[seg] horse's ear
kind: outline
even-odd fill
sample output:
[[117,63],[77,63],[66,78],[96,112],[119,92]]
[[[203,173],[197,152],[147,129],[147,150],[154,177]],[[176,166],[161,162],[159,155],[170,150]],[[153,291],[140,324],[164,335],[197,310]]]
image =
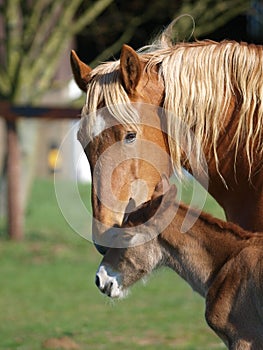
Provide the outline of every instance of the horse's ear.
[[127,45],[123,45],[121,52],[120,59],[120,68],[121,76],[124,86],[124,87],[128,93],[133,94],[139,82],[142,72],[141,64],[139,58],[138,54],[129,46]]
[[92,69],[87,65],[79,59],[79,58],[74,50],[72,50],[71,53],[70,58],[71,66],[75,81],[80,89],[85,92],[87,91],[87,84],[89,80],[89,75]]

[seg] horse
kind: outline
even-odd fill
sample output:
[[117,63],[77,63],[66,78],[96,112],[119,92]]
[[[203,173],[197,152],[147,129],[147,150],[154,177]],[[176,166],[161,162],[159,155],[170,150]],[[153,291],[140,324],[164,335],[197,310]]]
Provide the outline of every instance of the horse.
[[[111,239],[104,243],[102,238],[109,227],[121,224],[128,201],[133,197],[137,205],[150,199],[163,173],[169,176],[175,171],[180,178],[182,166],[196,177],[202,184],[204,180],[203,163],[207,164],[208,191],[225,210],[226,219],[252,231],[263,231],[263,101],[263,46],[224,40],[220,42],[206,40],[187,43],[174,43],[169,35],[173,22],[152,44],[137,51],[127,45],[123,45],[119,60],[99,64],[96,68],[92,69],[79,59],[75,51],[71,51],[71,66],[76,83],[87,95],[82,115],[78,136],[88,158],[92,174],[92,205],[94,220],[92,232],[95,243],[109,244]],[[98,248],[103,253],[107,249]],[[166,112],[160,113],[158,108]],[[148,150],[146,159],[144,153]]]
[[[165,266],[174,270],[196,291],[205,298],[206,304],[205,318],[208,324],[212,329],[223,341],[230,350],[254,350],[263,349],[263,264],[263,233],[252,233],[244,230],[235,224],[214,218],[208,214],[202,213],[188,232],[182,233],[180,228],[188,209],[185,205],[177,204],[175,200],[176,188],[173,184],[166,192],[143,204],[127,215],[123,228],[130,237],[131,245],[124,248],[109,248],[103,258],[96,275],[96,284],[101,292],[112,298],[121,298],[126,296],[131,285],[150,274],[153,270]],[[138,235],[145,235],[153,238],[140,245],[135,245],[133,241],[136,235],[128,231],[133,226]],[[168,212],[173,213],[174,217],[169,226],[163,231],[159,228]],[[196,216],[196,212],[191,208],[191,215]],[[151,216],[154,220],[150,221]]]

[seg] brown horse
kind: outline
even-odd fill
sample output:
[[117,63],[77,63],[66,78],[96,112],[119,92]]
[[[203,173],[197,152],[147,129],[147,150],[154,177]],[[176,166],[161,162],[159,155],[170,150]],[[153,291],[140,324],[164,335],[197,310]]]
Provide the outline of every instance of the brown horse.
[[[263,230],[263,100],[263,47],[230,41],[217,42],[207,41],[172,44],[167,29],[153,45],[136,52],[131,47],[123,45],[120,60],[101,64],[93,70],[81,61],[73,50],[71,56],[72,69],[78,86],[87,93],[87,100],[82,112],[82,120],[79,132],[79,139],[84,147],[91,166],[93,185],[92,206],[95,220],[93,231],[95,241],[110,226],[121,223],[128,200],[144,193],[136,199],[137,203],[150,199],[155,187],[163,173],[170,175],[173,168],[180,174],[181,165],[188,169],[202,184],[203,178],[203,154],[207,164],[209,181],[208,190],[224,209],[228,220],[237,223],[242,227],[254,231]],[[160,113],[158,107],[162,108],[166,113]],[[194,137],[189,137],[188,129]],[[169,158],[162,156],[167,152]],[[189,154],[192,160],[189,166]],[[164,152],[157,152],[157,148]]]
[[[109,248],[106,253],[99,267],[96,277],[96,283],[100,291],[112,298],[119,298],[127,294],[128,288],[137,281],[149,274],[155,269],[162,266],[167,266],[175,271],[190,284],[193,289],[206,299],[206,319],[209,325],[231,350],[263,349],[263,265],[263,234],[250,233],[231,223],[221,221],[203,213],[188,232],[182,233],[180,228],[188,209],[184,206],[178,206],[175,202],[176,189],[174,185],[165,193],[142,205],[127,217],[125,225],[128,234],[128,229],[136,224],[138,234],[155,237],[144,244],[133,247],[134,235],[130,236],[132,247],[122,248]],[[174,213],[174,218],[168,227],[162,232],[160,227],[165,216],[170,212]],[[151,217],[155,219],[151,222],[143,223]],[[197,215],[193,210],[191,215]]]

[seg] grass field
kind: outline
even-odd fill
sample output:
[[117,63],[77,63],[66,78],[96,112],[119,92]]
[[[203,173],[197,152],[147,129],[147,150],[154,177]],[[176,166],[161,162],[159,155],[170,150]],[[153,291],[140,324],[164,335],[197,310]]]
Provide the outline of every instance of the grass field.
[[[0,248],[0,274],[1,278],[0,297],[0,349],[35,350],[41,349],[118,350],[154,349],[217,350],[225,348],[221,342],[206,325],[204,318],[204,301],[195,293],[173,272],[167,269],[159,271],[150,277],[146,285],[139,283],[132,289],[129,297],[123,301],[112,302],[99,293],[94,283],[94,276],[101,258],[91,243],[76,235],[65,221],[57,205],[52,181],[44,180],[37,180],[34,185],[30,202],[27,209],[25,226],[26,230],[26,239],[20,243],[9,242],[6,238],[4,222],[1,227]],[[205,208],[219,215],[223,214],[209,198]],[[81,196],[89,202],[89,188],[80,186]]]

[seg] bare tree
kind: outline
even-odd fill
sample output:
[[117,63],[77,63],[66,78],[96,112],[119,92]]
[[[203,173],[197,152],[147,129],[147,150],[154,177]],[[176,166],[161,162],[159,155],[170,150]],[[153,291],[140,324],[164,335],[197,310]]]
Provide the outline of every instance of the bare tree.
[[[196,23],[193,34],[197,37],[208,35],[214,31],[218,28],[222,26],[235,17],[239,15],[248,11],[250,5],[249,1],[245,0],[226,0],[220,1],[206,0],[198,1],[184,0],[180,9],[178,15],[187,14],[191,15]],[[189,31],[192,27],[192,23],[188,20],[189,21],[178,21],[178,32],[184,33]]]
[[37,101],[47,90],[51,86],[54,75],[59,64],[61,55],[65,50],[71,38],[89,24],[107,8],[114,0],[98,0],[85,9],[83,13],[76,18],[75,15],[83,0],[37,0],[33,1],[25,0],[3,0],[0,13],[2,17],[3,25],[3,36],[1,41],[0,70],[0,97],[10,99],[14,102],[21,103],[25,103]]
[[91,23],[89,27],[81,32],[82,37],[93,50],[86,49],[86,54],[88,58],[90,66],[96,66],[98,63],[118,54],[123,43],[131,43],[136,48],[146,44],[154,38],[154,36],[174,19],[178,19],[174,27],[174,40],[178,41],[207,36],[237,16],[248,12],[251,5],[249,0],[184,0],[171,2],[170,0],[152,0],[150,7],[148,3],[137,0],[130,2],[124,1],[119,1],[117,7],[114,1],[104,13]]
[[[98,0],[94,2],[76,17],[77,12],[83,0],[3,0],[0,4],[0,31],[1,35],[0,48],[0,99],[8,100],[16,104],[31,104],[39,102],[48,89],[52,86],[57,69],[61,61],[61,57],[73,36],[87,26],[111,4],[114,0]],[[22,199],[26,197],[25,192],[22,194],[21,188],[27,189],[32,175],[32,164],[26,167],[26,172],[21,175],[21,169],[18,139],[17,122],[8,120],[6,124],[7,144],[8,151],[6,154],[8,193],[7,199],[9,234],[12,239],[21,239],[23,235],[23,218],[24,204]],[[38,125],[31,125],[31,133],[36,134]],[[37,148],[32,144],[32,153]],[[21,179],[25,184],[19,187]]]

